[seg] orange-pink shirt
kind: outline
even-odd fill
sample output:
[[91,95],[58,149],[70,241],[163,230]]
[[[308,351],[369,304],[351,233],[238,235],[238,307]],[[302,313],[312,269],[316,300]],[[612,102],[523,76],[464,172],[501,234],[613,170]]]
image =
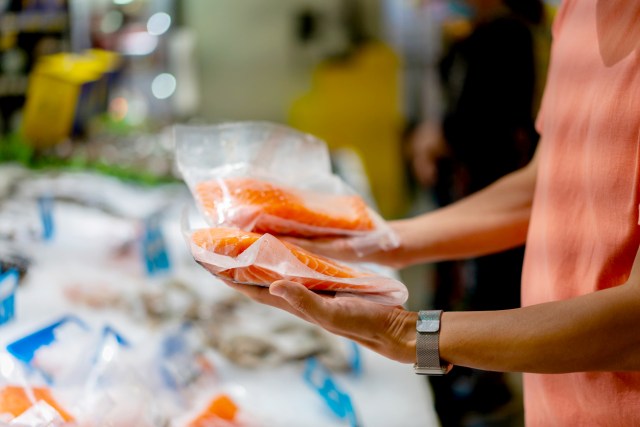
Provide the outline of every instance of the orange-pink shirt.
[[[640,0],[565,0],[558,12],[553,30],[554,38],[547,84],[538,123],[541,134],[539,167],[523,272],[522,303],[526,305],[566,299],[623,284],[628,278],[640,241],[639,212],[640,186]],[[551,375],[525,374],[525,409],[527,426],[623,426],[640,425],[640,372],[590,372]]]

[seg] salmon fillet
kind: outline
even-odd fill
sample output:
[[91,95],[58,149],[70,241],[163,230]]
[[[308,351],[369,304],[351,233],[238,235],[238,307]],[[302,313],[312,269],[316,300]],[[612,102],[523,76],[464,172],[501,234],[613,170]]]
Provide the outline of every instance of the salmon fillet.
[[188,424],[188,427],[206,427],[216,425],[216,420],[222,419],[229,422],[233,422],[238,411],[238,407],[235,403],[229,396],[222,394],[212,400],[207,408],[195,419]]
[[[7,386],[0,389],[0,414],[5,413],[11,414],[13,417],[17,417],[33,406],[34,402],[32,402],[24,388],[16,386]],[[48,389],[39,387],[35,387],[31,389],[36,402],[41,400],[44,401],[56,410],[65,422],[73,421],[73,417],[61,408],[55,400]]]
[[342,235],[370,231],[375,228],[375,224],[363,199],[355,195],[340,195],[300,190],[250,178],[229,178],[202,182],[195,187],[195,193],[203,209],[215,225],[232,226],[259,232],[304,237]]
[[[310,289],[332,291],[353,291],[357,286],[357,290],[373,290],[373,286],[365,285],[355,285],[331,279],[348,279],[366,277],[370,277],[370,274],[356,271],[348,267],[318,255],[313,254],[293,244],[279,240],[299,262],[311,270],[324,276],[322,279],[305,277],[284,277],[280,274],[266,267],[255,265],[244,267],[221,270],[218,274],[223,277],[242,283],[256,284],[266,286],[277,280],[285,279],[295,281],[303,284]],[[230,228],[210,228],[195,230],[191,238],[194,244],[210,252],[235,258],[240,255],[259,239],[263,235]]]

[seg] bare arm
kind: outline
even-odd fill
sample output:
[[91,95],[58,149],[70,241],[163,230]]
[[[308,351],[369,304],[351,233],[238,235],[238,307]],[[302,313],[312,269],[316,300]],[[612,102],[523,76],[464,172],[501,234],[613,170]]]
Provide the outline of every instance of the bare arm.
[[511,310],[487,312],[449,312],[443,314],[441,340],[441,356],[452,363],[489,370],[553,373],[587,371],[640,371],[640,335],[637,328],[640,323],[640,261],[637,255],[630,278],[624,285],[567,300],[547,303]]
[[423,262],[428,262],[449,259],[460,259],[497,252],[523,244],[526,238],[534,191],[537,167],[537,155],[526,167],[504,177],[488,187],[454,204],[414,218],[393,222],[392,225],[400,237],[401,245],[398,249],[390,252],[386,263],[398,267]]
[[392,250],[370,254],[363,259],[358,256],[350,245],[349,239],[321,239],[317,240],[291,239],[297,244],[317,253],[339,259],[350,261],[370,261],[399,268],[414,264],[449,259],[462,259],[496,252],[521,245],[525,240],[528,227],[535,184],[537,167],[537,154],[528,166],[504,177],[488,187],[458,202],[444,208],[409,219],[394,221],[389,223],[400,238],[400,246]]
[[[637,328],[640,323],[640,258],[636,256],[633,271],[625,284],[609,289],[570,299],[510,310],[482,312],[447,312],[443,313],[440,343],[441,358],[454,364],[488,370],[551,373],[587,371],[640,371],[640,335]],[[417,313],[398,307],[385,306],[356,298],[333,298],[316,294],[297,283],[282,281],[271,284],[270,288],[230,284],[234,288],[255,300],[284,310],[337,334],[354,340],[391,359],[406,363],[414,363],[416,359],[415,341]]]

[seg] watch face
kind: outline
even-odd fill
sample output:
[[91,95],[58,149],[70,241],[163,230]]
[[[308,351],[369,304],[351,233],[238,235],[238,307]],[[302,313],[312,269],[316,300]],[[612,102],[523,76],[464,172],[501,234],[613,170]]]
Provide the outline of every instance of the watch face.
[[435,319],[431,320],[422,320],[422,319],[417,321],[417,323],[416,328],[418,332],[437,332],[439,329],[440,325],[440,321]]

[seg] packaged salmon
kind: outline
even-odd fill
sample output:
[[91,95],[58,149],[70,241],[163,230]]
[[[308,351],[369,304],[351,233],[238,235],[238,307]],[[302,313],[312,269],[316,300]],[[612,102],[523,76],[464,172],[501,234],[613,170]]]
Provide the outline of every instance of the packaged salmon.
[[19,417],[25,413],[31,408],[40,402],[44,402],[55,411],[55,415],[60,418],[65,422],[69,422],[73,421],[73,417],[60,406],[53,396],[50,390],[44,387],[37,387],[25,388],[20,386],[8,385],[0,389],[0,414],[8,414],[14,417]]
[[188,424],[188,427],[223,427],[239,425],[235,423],[238,410],[238,406],[231,397],[225,394],[221,394],[221,395],[214,397],[200,414]]
[[336,296],[358,296],[387,305],[399,305],[404,303],[408,296],[408,291],[402,283],[393,279],[362,271],[309,252],[291,243],[281,240],[270,234],[260,234],[241,230],[237,228],[205,228],[190,230],[183,217],[183,228],[188,239],[192,255],[199,262],[205,265],[209,271],[224,279],[244,284],[266,286],[277,280],[284,279],[298,282],[315,291],[336,293]]
[[[196,198],[211,223],[223,225],[227,222],[241,228],[258,232],[301,237],[317,237],[359,235],[374,231],[376,225],[364,200],[357,195],[339,195],[301,190],[267,181],[253,178],[239,177],[241,178],[222,178],[198,183],[195,187]],[[224,204],[233,205],[233,209],[224,210],[219,207]]]
[[265,122],[238,122],[211,126],[176,126],[174,130],[177,166],[192,193],[200,211],[211,227],[236,227],[246,231],[307,238],[322,237],[348,236],[356,252],[363,255],[374,251],[391,249],[398,246],[398,239],[382,218],[352,189],[339,177],[332,173],[329,151],[325,143],[314,137],[283,126]]

